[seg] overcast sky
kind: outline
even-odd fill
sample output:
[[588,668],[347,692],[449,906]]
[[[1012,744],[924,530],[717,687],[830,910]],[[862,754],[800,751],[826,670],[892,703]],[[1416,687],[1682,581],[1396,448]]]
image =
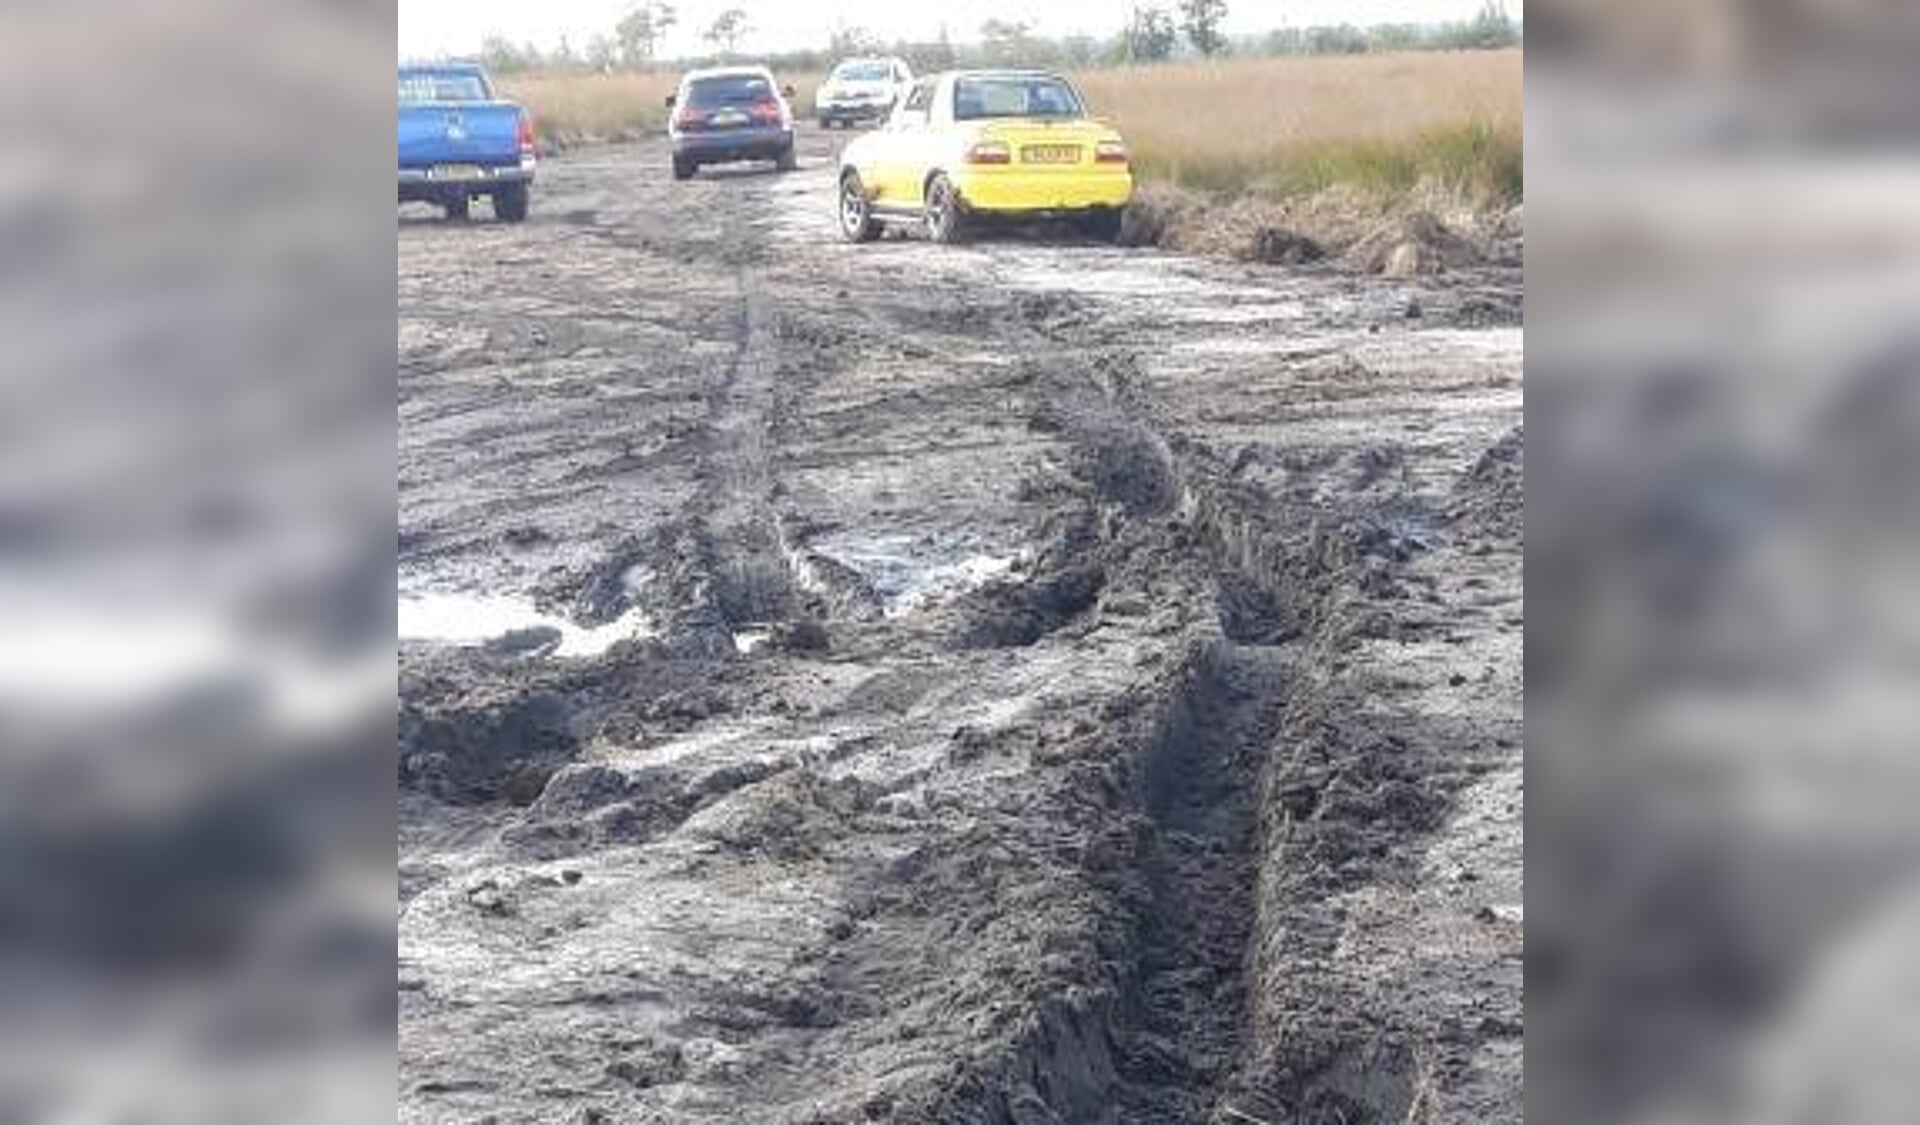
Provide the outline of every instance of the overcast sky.
[[[748,10],[752,31],[741,43],[742,51],[766,51],[824,45],[837,24],[868,29],[883,38],[932,39],[944,21],[956,42],[974,39],[982,22],[994,18],[1032,21],[1038,33],[1051,36],[1079,32],[1108,36],[1120,29],[1136,0],[939,0],[924,4],[906,0],[681,0],[674,4],[681,21],[665,45],[667,55],[705,51],[698,33],[724,8],[738,6]],[[488,35],[551,47],[565,34],[578,49],[596,34],[608,33],[634,0],[398,0],[399,49],[402,57],[472,53]],[[1228,30],[1233,33],[1266,31],[1274,27],[1402,22],[1433,23],[1472,17],[1482,0],[1229,0]],[[1522,0],[1507,0],[1506,8],[1518,18],[1523,12]]]

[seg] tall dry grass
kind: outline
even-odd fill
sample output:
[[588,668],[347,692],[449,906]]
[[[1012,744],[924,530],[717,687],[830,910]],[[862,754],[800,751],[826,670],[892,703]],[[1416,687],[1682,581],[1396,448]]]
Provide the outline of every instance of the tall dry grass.
[[1518,198],[1522,190],[1522,52],[1503,51],[1296,58],[1252,58],[1084,73],[1075,77],[1096,113],[1113,121],[1127,137],[1143,178],[1201,191],[1300,197],[1340,184],[1391,194],[1406,192],[1423,180],[1436,181],[1489,205]]
[[[1403,194],[1421,183],[1436,183],[1489,206],[1518,198],[1522,190],[1522,54],[1508,51],[1326,57],[1248,58],[1083,72],[1075,77],[1096,112],[1124,130],[1143,180],[1208,192],[1299,198],[1340,184],[1385,195]],[[511,75],[500,79],[503,92],[529,106],[545,141],[555,146],[647,136],[665,129],[664,97],[676,88],[676,74],[652,73]],[[796,87],[796,110],[808,112],[819,75],[780,75],[781,81]]]

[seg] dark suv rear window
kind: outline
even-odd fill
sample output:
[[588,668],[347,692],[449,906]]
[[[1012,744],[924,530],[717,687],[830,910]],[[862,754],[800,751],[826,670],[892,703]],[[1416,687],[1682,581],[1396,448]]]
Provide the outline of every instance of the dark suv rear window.
[[687,104],[695,108],[713,108],[744,105],[773,100],[774,88],[765,78],[752,76],[699,79],[689,84],[686,99]]

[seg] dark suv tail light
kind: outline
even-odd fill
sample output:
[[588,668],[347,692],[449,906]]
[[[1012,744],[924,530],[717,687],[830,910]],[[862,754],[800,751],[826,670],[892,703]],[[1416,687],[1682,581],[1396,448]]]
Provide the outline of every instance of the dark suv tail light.
[[704,126],[704,116],[700,111],[689,109],[684,109],[676,115],[674,120],[675,126],[682,131],[697,131]]

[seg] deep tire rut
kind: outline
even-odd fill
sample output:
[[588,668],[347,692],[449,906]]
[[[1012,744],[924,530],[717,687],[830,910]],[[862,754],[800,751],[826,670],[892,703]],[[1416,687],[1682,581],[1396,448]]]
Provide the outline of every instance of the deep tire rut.
[[1116,1119],[1124,1125],[1213,1121],[1246,1047],[1248,950],[1254,914],[1257,797],[1281,681],[1279,662],[1272,653],[1220,644],[1205,652],[1189,671],[1189,683],[1168,709],[1144,765],[1144,801],[1152,838],[1140,868],[1149,897],[1141,919],[1130,1010],[1119,1036],[1118,1067],[1123,1083]]

